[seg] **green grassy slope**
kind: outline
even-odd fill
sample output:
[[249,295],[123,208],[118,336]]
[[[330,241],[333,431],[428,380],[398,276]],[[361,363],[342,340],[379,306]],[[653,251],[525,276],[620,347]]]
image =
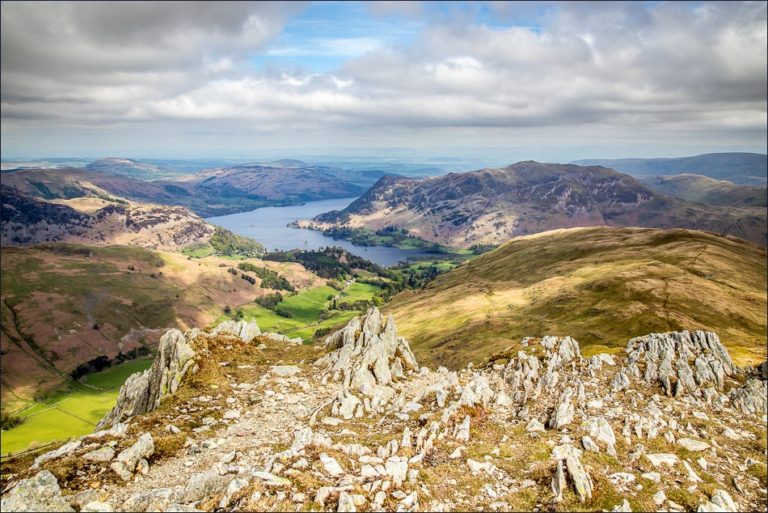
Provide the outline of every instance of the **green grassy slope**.
[[29,402],[29,406],[15,414],[23,420],[22,424],[2,433],[0,440],[0,452],[4,455],[21,451],[53,441],[76,437],[92,432],[105,413],[114,406],[120,387],[130,375],[148,368],[152,362],[152,358],[144,358],[113,367],[87,376],[82,383],[72,381],[52,393],[42,402]]
[[437,278],[421,292],[406,291],[395,297],[385,309],[394,314],[401,334],[410,340],[418,358],[428,364],[460,366],[471,360],[478,361],[521,340],[524,336],[573,335],[587,352],[622,350],[629,338],[651,332],[687,329],[708,329],[716,331],[740,364],[765,359],[766,301],[766,250],[746,241],[698,231],[600,227],[559,230],[515,239]]

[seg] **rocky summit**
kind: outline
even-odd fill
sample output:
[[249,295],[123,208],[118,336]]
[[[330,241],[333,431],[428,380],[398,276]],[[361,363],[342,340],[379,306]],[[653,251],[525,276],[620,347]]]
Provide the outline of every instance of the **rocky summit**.
[[254,322],[227,322],[210,331],[167,331],[151,369],[131,377],[121,389],[117,403],[101,422],[97,431],[39,456],[9,463],[11,472],[2,484],[2,511],[554,511],[764,511],[766,507],[766,366],[744,369],[737,367],[715,333],[698,331],[647,334],[628,340],[624,353],[586,355],[572,337],[525,338],[518,347],[490,358],[486,364],[457,371],[419,366],[406,339],[398,335],[394,320],[373,308],[327,338],[324,347],[306,346],[284,337],[262,333]]

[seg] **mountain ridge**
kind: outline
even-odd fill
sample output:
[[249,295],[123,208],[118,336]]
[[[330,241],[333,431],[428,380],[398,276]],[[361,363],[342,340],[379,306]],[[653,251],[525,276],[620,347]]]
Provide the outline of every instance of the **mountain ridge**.
[[690,203],[650,190],[632,177],[601,166],[584,167],[571,164],[545,164],[532,161],[524,161],[500,169],[487,169],[420,179],[385,177],[344,210],[321,214],[305,225],[321,230],[341,227],[377,230],[393,226],[430,242],[463,249],[478,244],[500,244],[513,237],[554,229],[581,226],[644,226],[662,228],[677,227],[708,230],[732,234],[767,245],[765,209],[738,209]]

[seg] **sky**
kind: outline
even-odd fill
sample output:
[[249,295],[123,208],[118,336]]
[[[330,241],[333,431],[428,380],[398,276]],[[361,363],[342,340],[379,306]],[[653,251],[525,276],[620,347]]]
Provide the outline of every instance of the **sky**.
[[235,2],[1,2],[0,7],[0,73],[2,159],[54,157],[252,158],[321,155],[381,158],[448,157],[504,162],[527,160],[566,162],[582,158],[669,157],[724,151],[766,152],[767,2]]

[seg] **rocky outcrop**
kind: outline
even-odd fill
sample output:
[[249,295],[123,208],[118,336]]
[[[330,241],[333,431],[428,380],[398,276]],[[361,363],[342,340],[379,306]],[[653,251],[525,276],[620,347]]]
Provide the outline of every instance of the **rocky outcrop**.
[[765,414],[768,410],[768,394],[766,389],[768,384],[765,380],[753,379],[749,379],[743,386],[731,390],[729,397],[734,407],[743,413],[758,414]]
[[357,392],[363,394],[375,410],[387,402],[395,395],[395,390],[390,386],[394,381],[404,378],[407,373],[417,371],[419,367],[407,341],[402,337],[398,337],[393,316],[388,316],[385,321],[377,307],[372,307],[365,315],[352,320],[342,329],[327,338],[324,345],[333,351],[319,359],[315,364],[323,369],[325,380],[338,381],[342,382],[342,389],[332,407],[341,411],[343,416],[363,403],[353,394]]
[[[184,377],[190,370],[194,372],[196,366],[195,359],[196,353],[192,346],[194,339],[204,333],[198,329],[193,329],[184,334],[177,329],[170,329],[161,337],[157,355],[149,370],[131,375],[121,387],[115,407],[106,414],[97,427],[102,428],[113,425],[135,415],[151,412],[158,407],[162,398],[167,395],[175,393]],[[255,321],[230,321],[223,322],[210,331],[210,335],[228,335],[236,337],[247,343],[262,334]]]
[[238,337],[244,342],[248,343],[262,332],[255,321],[247,321],[243,320],[237,321],[229,320],[221,323],[211,331],[211,335],[224,334],[229,334]]
[[56,477],[46,469],[29,478],[19,481],[11,491],[4,495],[0,504],[0,510],[7,512],[35,511],[42,512],[70,512],[74,511],[67,501],[62,497],[60,488]]
[[723,390],[726,378],[734,375],[737,371],[726,348],[722,344],[715,333],[699,331],[682,331],[678,332],[656,333],[634,338],[628,342],[626,350],[628,354],[627,363],[623,371],[627,375],[650,384],[659,382],[665,395],[680,396],[684,394],[703,395],[702,387],[714,386],[719,390]]
[[195,366],[195,352],[182,332],[176,329],[171,329],[161,337],[158,353],[149,370],[131,375],[120,390],[115,407],[107,413],[97,427],[101,428],[113,425],[127,418],[152,411],[159,406],[161,399],[168,394],[175,393],[185,374]]

